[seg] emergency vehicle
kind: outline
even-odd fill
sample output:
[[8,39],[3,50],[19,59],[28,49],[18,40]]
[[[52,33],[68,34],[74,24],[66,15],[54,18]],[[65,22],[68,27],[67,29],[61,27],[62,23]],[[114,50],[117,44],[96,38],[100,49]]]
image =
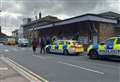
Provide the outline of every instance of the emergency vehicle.
[[103,43],[90,45],[87,50],[89,58],[94,59],[98,58],[111,59],[120,60],[120,36],[116,36],[118,37],[113,37],[108,39],[104,42]]
[[80,44],[80,42],[73,40],[57,40],[55,41],[51,44],[50,45],[46,45],[46,52],[49,53],[63,53],[64,55],[73,54],[79,54],[84,52],[84,49],[82,44]]

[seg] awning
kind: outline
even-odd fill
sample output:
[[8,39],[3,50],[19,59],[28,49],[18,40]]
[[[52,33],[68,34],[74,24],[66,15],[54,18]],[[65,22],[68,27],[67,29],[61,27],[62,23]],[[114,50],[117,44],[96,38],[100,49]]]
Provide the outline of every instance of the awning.
[[[117,24],[117,20],[108,18],[102,17],[98,15],[92,14],[87,14],[85,15],[84,15],[72,18],[60,21],[49,24],[40,26],[36,28],[35,29],[35,30],[39,30],[40,29],[52,27],[57,26],[69,24],[80,22],[88,21],[92,21],[101,22],[110,23]],[[32,29],[31,29],[29,30],[34,30]]]

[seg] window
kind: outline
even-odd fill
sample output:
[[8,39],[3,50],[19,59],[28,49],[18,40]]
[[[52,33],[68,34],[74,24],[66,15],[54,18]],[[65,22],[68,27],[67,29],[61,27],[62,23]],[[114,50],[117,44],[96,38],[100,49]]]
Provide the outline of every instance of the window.
[[64,41],[59,41],[59,45],[64,45]]
[[70,42],[66,42],[67,45],[70,45]]
[[56,41],[51,44],[53,45],[57,45],[59,43]]
[[117,39],[117,44],[120,44],[120,38]]
[[111,45],[113,45],[115,39],[110,39],[106,41],[106,44]]

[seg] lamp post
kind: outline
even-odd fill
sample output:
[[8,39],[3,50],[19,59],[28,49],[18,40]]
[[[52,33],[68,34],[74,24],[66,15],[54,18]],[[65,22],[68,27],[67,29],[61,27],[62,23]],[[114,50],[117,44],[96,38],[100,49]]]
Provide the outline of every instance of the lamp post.
[[36,10],[34,11],[35,21],[35,25],[33,27],[33,38],[36,38],[35,31],[36,26],[37,28],[37,19]]

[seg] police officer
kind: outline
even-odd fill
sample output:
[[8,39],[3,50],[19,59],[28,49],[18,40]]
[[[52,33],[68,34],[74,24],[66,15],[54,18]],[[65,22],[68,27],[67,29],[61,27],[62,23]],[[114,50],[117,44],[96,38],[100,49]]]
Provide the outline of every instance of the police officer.
[[41,52],[45,53],[45,47],[46,43],[45,38],[42,37],[40,41],[40,53],[43,53]]

